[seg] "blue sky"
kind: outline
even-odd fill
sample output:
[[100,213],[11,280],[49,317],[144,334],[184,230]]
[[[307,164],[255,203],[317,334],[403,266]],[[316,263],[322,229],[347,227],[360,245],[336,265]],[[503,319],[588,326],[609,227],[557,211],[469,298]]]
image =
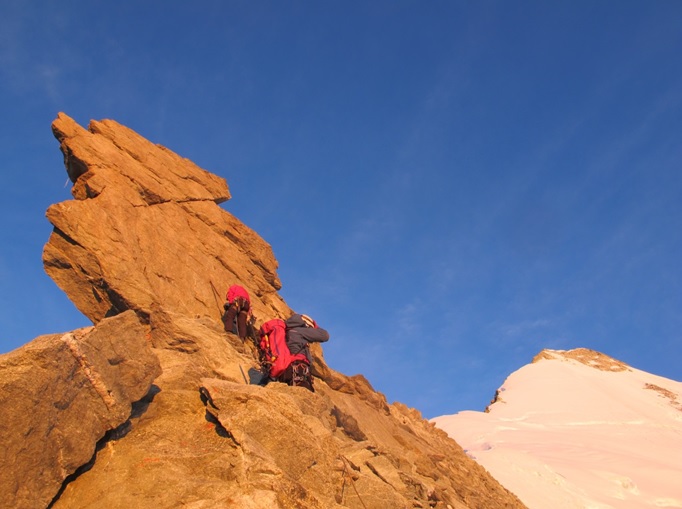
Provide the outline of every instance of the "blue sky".
[[542,348],[592,348],[653,373],[682,381],[682,57],[682,1],[547,1],[296,1],[156,1],[136,2],[7,0],[0,4],[0,140],[3,179],[0,191],[0,352],[9,351],[39,335],[65,331],[89,324],[43,272],[40,253],[52,230],[43,213],[50,204],[71,198],[61,154],[49,126],[60,110],[82,124],[109,117],[227,179],[234,198],[222,205],[272,244],[283,284],[281,293],[292,308],[313,315],[333,336],[324,351],[330,366],[347,374],[361,373],[391,401],[402,401],[429,417],[485,407],[506,376],[531,360]]

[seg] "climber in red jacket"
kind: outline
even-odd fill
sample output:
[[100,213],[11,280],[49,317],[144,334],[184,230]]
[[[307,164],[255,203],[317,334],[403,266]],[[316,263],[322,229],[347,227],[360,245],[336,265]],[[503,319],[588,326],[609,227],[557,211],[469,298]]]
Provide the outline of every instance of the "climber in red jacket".
[[237,319],[237,329],[238,335],[243,341],[246,337],[246,330],[247,318],[250,313],[250,298],[248,292],[241,286],[237,285],[233,285],[229,287],[226,297],[227,302],[224,305],[224,313],[222,319],[226,332],[233,332],[233,325],[236,316]]

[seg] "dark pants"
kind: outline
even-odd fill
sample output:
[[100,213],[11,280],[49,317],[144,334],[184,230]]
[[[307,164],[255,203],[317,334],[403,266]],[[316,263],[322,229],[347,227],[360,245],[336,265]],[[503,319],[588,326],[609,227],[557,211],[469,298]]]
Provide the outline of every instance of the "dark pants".
[[238,298],[229,304],[223,317],[223,321],[226,332],[233,332],[233,327],[235,316],[237,319],[237,329],[238,335],[242,340],[246,338],[246,330],[247,318],[250,307],[249,302],[242,298]]

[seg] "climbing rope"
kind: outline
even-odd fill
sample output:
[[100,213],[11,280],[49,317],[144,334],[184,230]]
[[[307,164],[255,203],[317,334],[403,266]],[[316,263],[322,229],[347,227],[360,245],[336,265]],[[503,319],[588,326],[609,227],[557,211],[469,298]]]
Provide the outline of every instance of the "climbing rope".
[[344,473],[342,489],[341,498],[343,502],[343,496],[345,488],[345,479],[346,473],[351,482],[351,484],[363,507],[363,508],[368,509],[361,497],[355,485],[352,475],[348,470],[347,465],[348,460],[344,456],[341,455],[337,456],[341,459],[344,467]]
[[214,297],[216,298],[216,302],[220,311],[221,316],[222,315],[223,307],[222,308],[220,297],[212,281],[210,279],[209,281],[210,285],[213,291]]

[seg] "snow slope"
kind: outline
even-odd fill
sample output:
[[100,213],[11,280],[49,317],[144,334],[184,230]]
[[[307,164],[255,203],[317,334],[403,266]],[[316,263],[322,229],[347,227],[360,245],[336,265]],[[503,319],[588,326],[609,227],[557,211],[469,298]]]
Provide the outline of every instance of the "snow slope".
[[436,425],[445,431],[509,490],[513,492],[531,509],[682,508],[682,383],[637,370],[600,353],[584,349],[567,351],[545,350],[530,364],[513,373],[498,391],[495,402],[490,405],[488,413],[468,411],[433,419]]

